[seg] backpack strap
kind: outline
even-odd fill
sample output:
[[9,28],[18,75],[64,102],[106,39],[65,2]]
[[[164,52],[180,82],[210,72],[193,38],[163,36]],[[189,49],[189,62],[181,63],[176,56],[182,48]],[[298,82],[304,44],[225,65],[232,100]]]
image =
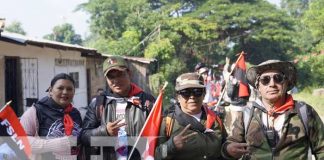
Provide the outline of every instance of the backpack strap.
[[303,102],[295,101],[295,104],[297,105],[295,105],[298,115],[302,121],[303,125],[305,129],[306,135],[308,138],[309,134],[308,123],[307,108],[306,104]]
[[166,136],[168,139],[171,135],[174,123],[174,116],[173,118],[174,114],[175,113],[172,113],[172,117],[167,116],[166,118],[166,122],[165,129]]
[[39,135],[40,130],[39,132],[40,127],[39,129],[40,123],[42,120],[41,114],[40,111],[41,108],[40,107],[38,104],[35,103],[31,106],[34,106],[36,114],[37,123],[36,124],[36,135],[34,136],[39,136]]
[[248,107],[245,107],[243,111],[243,115],[244,129],[245,133],[244,135],[246,136],[248,129],[250,125],[250,123],[252,119],[254,111],[254,107],[252,106],[251,108],[247,106]]
[[102,115],[104,107],[105,107],[105,103],[107,98],[105,97],[107,96],[101,95],[100,95],[96,97],[96,106],[95,104],[96,114],[97,119],[100,123]]
[[171,117],[167,115],[166,117],[165,126],[165,134],[168,139],[171,135],[174,123],[174,111],[170,113],[172,114]]
[[311,142],[309,138],[310,134],[309,132],[308,119],[307,108],[307,104],[301,101],[294,101],[296,109],[297,112],[299,117],[302,121],[306,134],[307,138],[308,139],[310,148],[309,148],[308,152],[308,156],[311,156],[313,154],[313,150]]

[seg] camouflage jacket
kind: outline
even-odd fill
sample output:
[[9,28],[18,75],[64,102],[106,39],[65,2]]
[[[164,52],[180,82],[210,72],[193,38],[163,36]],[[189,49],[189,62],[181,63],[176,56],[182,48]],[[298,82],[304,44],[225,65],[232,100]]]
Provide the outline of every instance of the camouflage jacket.
[[[316,111],[310,106],[306,104],[308,120],[307,122],[308,130],[308,134],[307,134],[303,123],[297,110],[296,104],[301,102],[295,101],[295,108],[285,111],[285,120],[281,132],[281,136],[276,144],[272,148],[266,135],[266,126],[263,125],[262,118],[262,112],[267,112],[262,105],[261,101],[259,99],[259,103],[254,102],[249,106],[252,112],[249,125],[244,128],[244,119],[243,114],[239,115],[237,119],[235,120],[233,129],[226,141],[222,147],[222,156],[232,159],[229,155],[226,150],[228,144],[233,142],[246,143],[249,145],[250,154],[243,156],[243,159],[274,159],[278,160],[283,159],[288,160],[303,159],[307,159],[309,146],[312,150],[312,153],[316,159],[324,159],[324,125]],[[244,131],[246,127],[248,131]]]
[[[211,128],[209,132],[202,132],[191,128],[184,134],[187,135],[197,131],[197,134],[189,138],[185,144],[182,150],[176,150],[175,146],[173,142],[173,137],[179,134],[185,127],[184,125],[181,125],[177,119],[177,112],[181,112],[184,114],[181,110],[178,105],[172,107],[178,107],[173,111],[171,111],[164,116],[160,129],[160,138],[159,136],[157,147],[155,151],[155,159],[158,160],[162,159],[187,160],[213,159],[212,160],[222,159],[220,150],[222,144],[226,138],[226,132],[224,126],[215,121]],[[169,137],[166,132],[168,132],[166,121],[167,117],[174,119],[172,126],[171,124],[172,129],[170,131],[171,133]],[[202,111],[201,122],[196,121],[204,126],[206,122],[207,116],[204,110]]]

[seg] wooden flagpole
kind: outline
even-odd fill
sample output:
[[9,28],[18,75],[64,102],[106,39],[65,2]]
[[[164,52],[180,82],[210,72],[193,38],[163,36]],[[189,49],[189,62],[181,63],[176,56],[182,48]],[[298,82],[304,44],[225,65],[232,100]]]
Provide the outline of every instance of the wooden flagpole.
[[[214,111],[216,111],[218,107],[220,104],[220,103],[224,96],[227,86],[227,84],[229,80],[228,80],[226,81],[225,82],[225,86],[223,90],[219,99],[218,100],[216,106],[215,104],[216,108],[215,106]],[[232,69],[229,75],[233,75],[232,74],[234,71],[237,65],[238,62],[242,57],[244,53],[245,55],[244,51],[242,51],[239,56],[235,63],[235,65]]]

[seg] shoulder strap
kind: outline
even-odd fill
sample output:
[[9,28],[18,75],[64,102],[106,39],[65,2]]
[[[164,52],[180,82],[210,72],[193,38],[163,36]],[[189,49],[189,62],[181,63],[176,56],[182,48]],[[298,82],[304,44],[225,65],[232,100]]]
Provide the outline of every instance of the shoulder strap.
[[35,102],[34,104],[31,106],[35,108],[37,122],[36,125],[36,132],[35,136],[39,136],[39,124],[41,116],[39,109],[40,111],[40,109],[38,105],[37,106]]
[[306,132],[307,137],[309,136],[308,121],[307,111],[307,107],[305,103],[304,102],[296,101],[295,102],[296,106],[295,104],[296,110],[297,108],[298,115],[302,121],[303,124]]
[[247,107],[244,108],[243,113],[243,118],[244,126],[245,136],[246,136],[249,126],[253,116],[254,109],[253,105],[251,108]]
[[166,137],[168,137],[168,139],[171,135],[174,122],[174,120],[173,116],[171,117],[167,116],[166,118],[166,122],[165,129]]
[[301,101],[293,101],[295,102],[295,106],[299,117],[302,121],[306,134],[307,138],[309,142],[309,147],[310,145],[308,152],[308,159],[311,159],[311,156],[313,152],[313,148],[311,143],[312,143],[309,138],[310,134],[309,133],[308,118],[307,109],[307,104]]
[[173,112],[171,117],[167,116],[166,115],[166,119],[165,130],[166,136],[168,139],[171,135],[174,123],[174,114],[176,113]]
[[102,113],[105,106],[106,96],[102,95],[100,95],[96,97],[96,107],[95,105],[96,112],[96,116],[98,121],[101,121]]

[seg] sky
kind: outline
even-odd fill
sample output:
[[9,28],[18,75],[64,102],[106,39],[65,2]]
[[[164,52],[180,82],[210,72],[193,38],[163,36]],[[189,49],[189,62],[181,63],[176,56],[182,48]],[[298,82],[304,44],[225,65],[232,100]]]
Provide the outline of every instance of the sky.
[[[90,34],[88,22],[90,15],[83,11],[74,11],[79,4],[87,2],[89,0],[0,0],[1,3],[0,8],[0,18],[6,18],[6,24],[8,25],[14,21],[22,22],[22,27],[28,36],[42,38],[44,35],[52,33],[52,29],[56,26],[65,23],[71,23],[74,28],[76,33],[81,35],[83,39]],[[269,0],[271,3],[279,5],[280,0]]]
[[74,11],[76,7],[80,4],[89,1],[87,0],[0,0],[1,3],[0,8],[0,18],[6,18],[6,25],[8,25],[14,21],[18,21],[22,23],[22,27],[28,36],[42,38],[44,35],[52,33],[52,29],[56,26],[65,23],[71,23],[74,28],[76,33],[81,35],[83,39],[87,35],[89,35],[89,26],[87,22],[90,16],[90,15],[83,11]]

